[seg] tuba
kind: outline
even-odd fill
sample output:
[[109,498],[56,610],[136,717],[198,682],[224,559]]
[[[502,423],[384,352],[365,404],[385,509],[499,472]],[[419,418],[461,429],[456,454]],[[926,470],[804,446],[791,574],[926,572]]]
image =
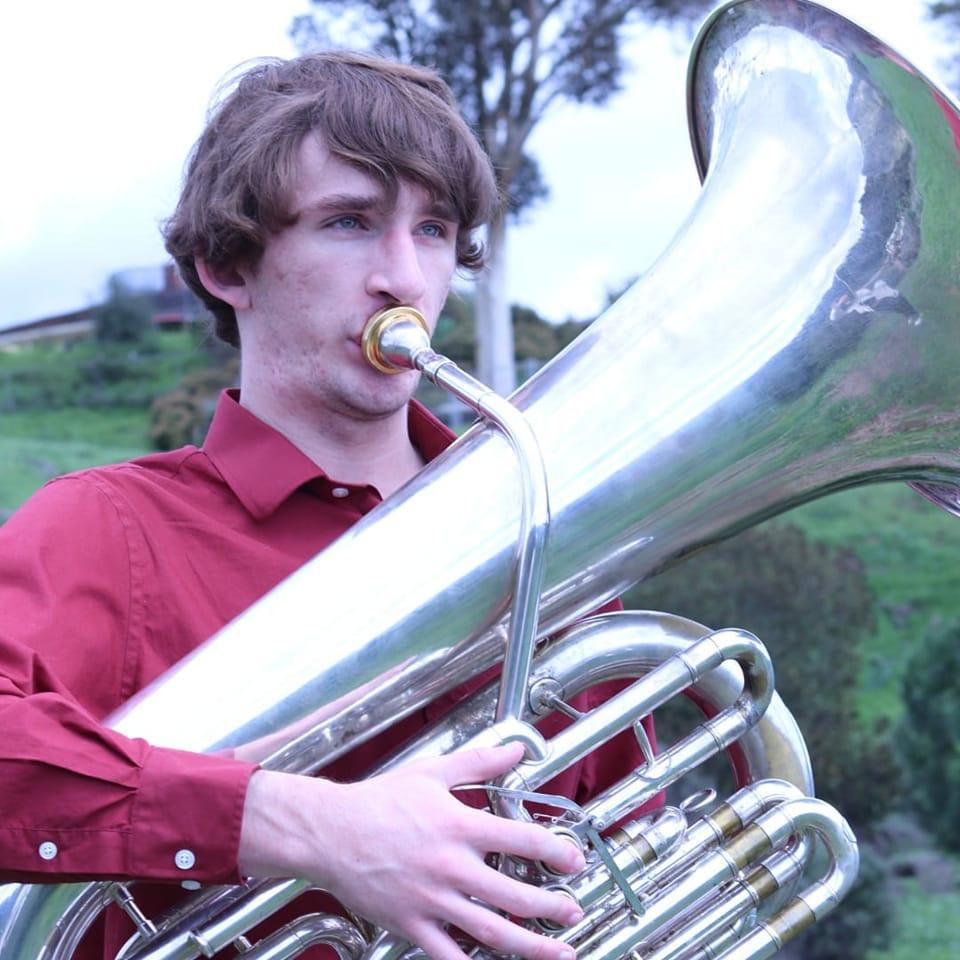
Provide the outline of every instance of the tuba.
[[[109,718],[115,730],[165,746],[198,751],[226,750],[286,730],[298,730],[263,765],[292,772],[313,772],[443,693],[505,658],[504,687],[481,694],[437,732],[390,762],[473,743],[525,737],[527,758],[493,794],[502,815],[525,816],[523,797],[547,779],[555,759],[593,748],[600,728],[625,727],[681,689],[706,708],[707,724],[560,824],[592,851],[585,874],[571,879],[539,876],[535,865],[511,865],[535,882],[560,883],[587,908],[583,929],[557,932],[591,960],[613,960],[629,953],[665,960],[692,956],[765,957],[840,900],[856,874],[856,845],[841,817],[814,799],[808,757],[791,717],[773,692],[769,662],[755,637],[651,612],[574,623],[606,600],[701,548],[816,497],[868,481],[903,480],[948,512],[960,515],[960,411],[952,388],[960,356],[959,223],[960,114],[952,102],[899,55],[851,22],[807,0],[733,0],[711,15],[695,41],[687,83],[690,132],[704,191],[674,241],[648,273],[561,354],[502,405],[388,327],[376,341],[386,363],[414,363],[472,403],[485,418],[391,499]],[[331,943],[342,957],[384,960],[405,955],[409,946],[340,918],[310,915],[269,942],[246,944],[245,931],[305,889],[296,879],[205,890],[160,924],[142,916],[124,883],[0,889],[0,952],[5,960],[64,959],[106,902],[126,908],[138,929],[123,958],[205,957],[234,942],[250,957],[291,957],[313,942]],[[739,789],[716,810],[685,802],[603,838],[597,831],[720,748],[730,752]],[[578,718],[562,743],[540,743],[527,722],[600,678],[640,677],[595,718]],[[830,852],[828,874],[794,896],[809,849],[822,841]],[[337,601],[324,611],[324,644],[313,624],[325,593]],[[186,700],[209,708],[185,721],[178,706]],[[396,561],[408,545],[419,546],[415,563]],[[760,901],[774,903],[771,915],[755,919]]]

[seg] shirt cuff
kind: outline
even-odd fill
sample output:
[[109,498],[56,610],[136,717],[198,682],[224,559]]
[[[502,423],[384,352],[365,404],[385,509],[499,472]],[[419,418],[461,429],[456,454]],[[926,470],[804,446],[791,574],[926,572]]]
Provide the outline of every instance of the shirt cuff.
[[130,876],[162,881],[194,881],[200,883],[241,883],[237,862],[244,805],[249,780],[259,765],[217,756],[153,747],[145,758],[133,811],[128,851]]

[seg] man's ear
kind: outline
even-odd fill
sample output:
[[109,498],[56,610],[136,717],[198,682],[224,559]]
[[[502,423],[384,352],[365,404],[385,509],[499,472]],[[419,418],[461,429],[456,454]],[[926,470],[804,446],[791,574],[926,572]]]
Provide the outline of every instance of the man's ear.
[[194,260],[196,269],[201,282],[210,294],[232,306],[236,310],[248,309],[251,304],[250,292],[245,272],[235,266],[213,266],[200,256],[196,256]]

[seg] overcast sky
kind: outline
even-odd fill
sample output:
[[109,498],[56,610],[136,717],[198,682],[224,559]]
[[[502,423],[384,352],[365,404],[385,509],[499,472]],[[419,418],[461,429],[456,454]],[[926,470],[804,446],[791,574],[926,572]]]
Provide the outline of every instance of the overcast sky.
[[[117,269],[161,264],[165,259],[156,224],[175,204],[184,157],[200,130],[213,88],[234,65],[256,56],[294,54],[286,31],[293,17],[309,8],[308,0],[87,0],[51,0],[17,6],[0,35],[0,82],[5,93],[4,132],[0,163],[5,202],[0,223],[0,327],[84,307],[101,299],[106,277]],[[666,245],[695,200],[699,187],[687,137],[684,81],[691,36],[647,29],[630,47],[634,58],[624,92],[602,109],[562,106],[536,129],[532,144],[551,189],[551,198],[530,212],[510,237],[511,295],[554,320],[595,314],[607,291],[644,270]],[[925,0],[833,0],[828,4],[877,34],[929,75],[943,76],[945,48],[925,16]]]

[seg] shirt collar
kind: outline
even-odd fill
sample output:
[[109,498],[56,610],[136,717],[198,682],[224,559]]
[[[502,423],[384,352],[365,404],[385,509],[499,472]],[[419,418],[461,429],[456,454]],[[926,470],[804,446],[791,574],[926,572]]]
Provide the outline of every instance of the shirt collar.
[[[258,418],[239,403],[239,390],[231,389],[221,394],[202,449],[228,485],[250,514],[259,521],[268,517],[293,493],[305,484],[328,477],[325,471],[279,432]],[[409,403],[408,429],[413,444],[428,462],[436,458],[457,436],[415,399]]]

